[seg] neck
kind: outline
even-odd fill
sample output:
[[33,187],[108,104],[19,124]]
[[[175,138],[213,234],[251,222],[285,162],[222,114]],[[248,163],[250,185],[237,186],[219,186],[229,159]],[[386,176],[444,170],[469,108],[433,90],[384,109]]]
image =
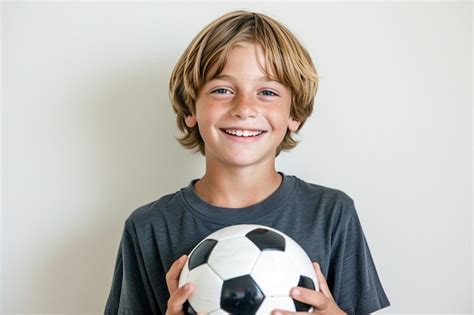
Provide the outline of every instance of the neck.
[[195,189],[198,195],[207,202],[215,206],[229,208],[241,208],[253,205],[264,200],[280,187],[283,178],[276,172],[274,164],[268,165],[261,165],[258,167],[247,168],[237,167],[233,168],[225,167],[217,167],[206,162],[206,172],[204,176],[195,183]]

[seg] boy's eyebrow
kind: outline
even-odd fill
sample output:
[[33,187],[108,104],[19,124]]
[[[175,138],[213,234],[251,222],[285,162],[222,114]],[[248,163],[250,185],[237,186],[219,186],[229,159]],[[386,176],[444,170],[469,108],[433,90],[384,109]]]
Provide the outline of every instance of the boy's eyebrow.
[[[273,79],[267,76],[260,76],[262,77],[258,77],[253,80],[255,82],[275,82],[281,84],[278,80]],[[237,79],[231,75],[221,74],[217,76],[211,79],[211,80],[215,80],[222,79],[232,81],[237,81]]]

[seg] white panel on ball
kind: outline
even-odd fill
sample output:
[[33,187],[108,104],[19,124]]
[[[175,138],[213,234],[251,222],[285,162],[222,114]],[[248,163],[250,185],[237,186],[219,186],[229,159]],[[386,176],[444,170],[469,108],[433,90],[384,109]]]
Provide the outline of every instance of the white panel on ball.
[[298,284],[300,276],[298,271],[290,262],[286,253],[281,251],[263,251],[259,257],[251,273],[252,278],[256,281],[262,290],[265,296],[288,296],[291,288]]
[[288,311],[295,312],[295,305],[292,298],[287,296],[286,297],[280,296],[278,297],[266,297],[259,309],[258,314],[262,314],[268,315],[269,313],[270,315],[273,310],[278,309]]
[[319,291],[318,283],[317,279],[316,274],[311,261],[308,256],[304,250],[300,245],[295,242],[291,240],[287,240],[287,244],[286,251],[291,262],[294,267],[298,268],[300,274],[309,278],[313,280],[315,287],[315,291]]
[[189,261],[189,257],[188,255],[187,260],[183,267],[179,278],[179,282],[178,286],[181,287],[186,283],[188,282],[187,280],[189,272],[188,261]]
[[226,315],[231,314],[224,311],[221,309],[218,310],[214,311],[208,314],[211,315]]
[[206,292],[206,294],[192,294],[189,300],[193,307],[201,312],[208,313],[220,309],[220,295],[223,282],[206,263],[200,266],[195,268],[189,273],[187,282],[195,283],[195,292],[197,291]]
[[208,261],[208,263],[213,270],[224,280],[244,275],[249,274],[257,259],[261,252],[256,245],[244,236],[240,236],[226,239],[219,241],[213,249]]

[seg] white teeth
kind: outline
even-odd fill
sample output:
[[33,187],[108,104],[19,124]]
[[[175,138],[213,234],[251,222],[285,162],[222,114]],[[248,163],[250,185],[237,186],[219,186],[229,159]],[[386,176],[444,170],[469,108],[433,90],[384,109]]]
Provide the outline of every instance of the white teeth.
[[263,131],[259,131],[239,130],[223,130],[227,133],[235,136],[244,137],[250,137],[257,136],[263,133]]

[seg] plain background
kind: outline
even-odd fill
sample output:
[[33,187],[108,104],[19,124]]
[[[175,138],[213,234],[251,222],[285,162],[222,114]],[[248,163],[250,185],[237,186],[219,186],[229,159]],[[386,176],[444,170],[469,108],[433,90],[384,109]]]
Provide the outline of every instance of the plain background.
[[381,313],[472,313],[472,98],[472,4],[468,2],[296,3],[265,2],[261,3],[91,3],[7,3],[2,4],[2,265],[1,281],[2,299],[1,313],[102,313],[111,284],[113,270],[124,221],[134,209],[189,184],[189,180],[203,176],[203,157],[181,148],[175,138],[177,131],[167,92],[169,76],[179,56],[198,31],[213,19],[233,9],[247,9],[265,13],[279,20],[294,32],[311,53],[321,78],[314,112],[298,137],[301,141],[297,148],[277,158],[278,170],[295,175],[307,181],[343,190],[354,199],[381,280],[392,305]]

